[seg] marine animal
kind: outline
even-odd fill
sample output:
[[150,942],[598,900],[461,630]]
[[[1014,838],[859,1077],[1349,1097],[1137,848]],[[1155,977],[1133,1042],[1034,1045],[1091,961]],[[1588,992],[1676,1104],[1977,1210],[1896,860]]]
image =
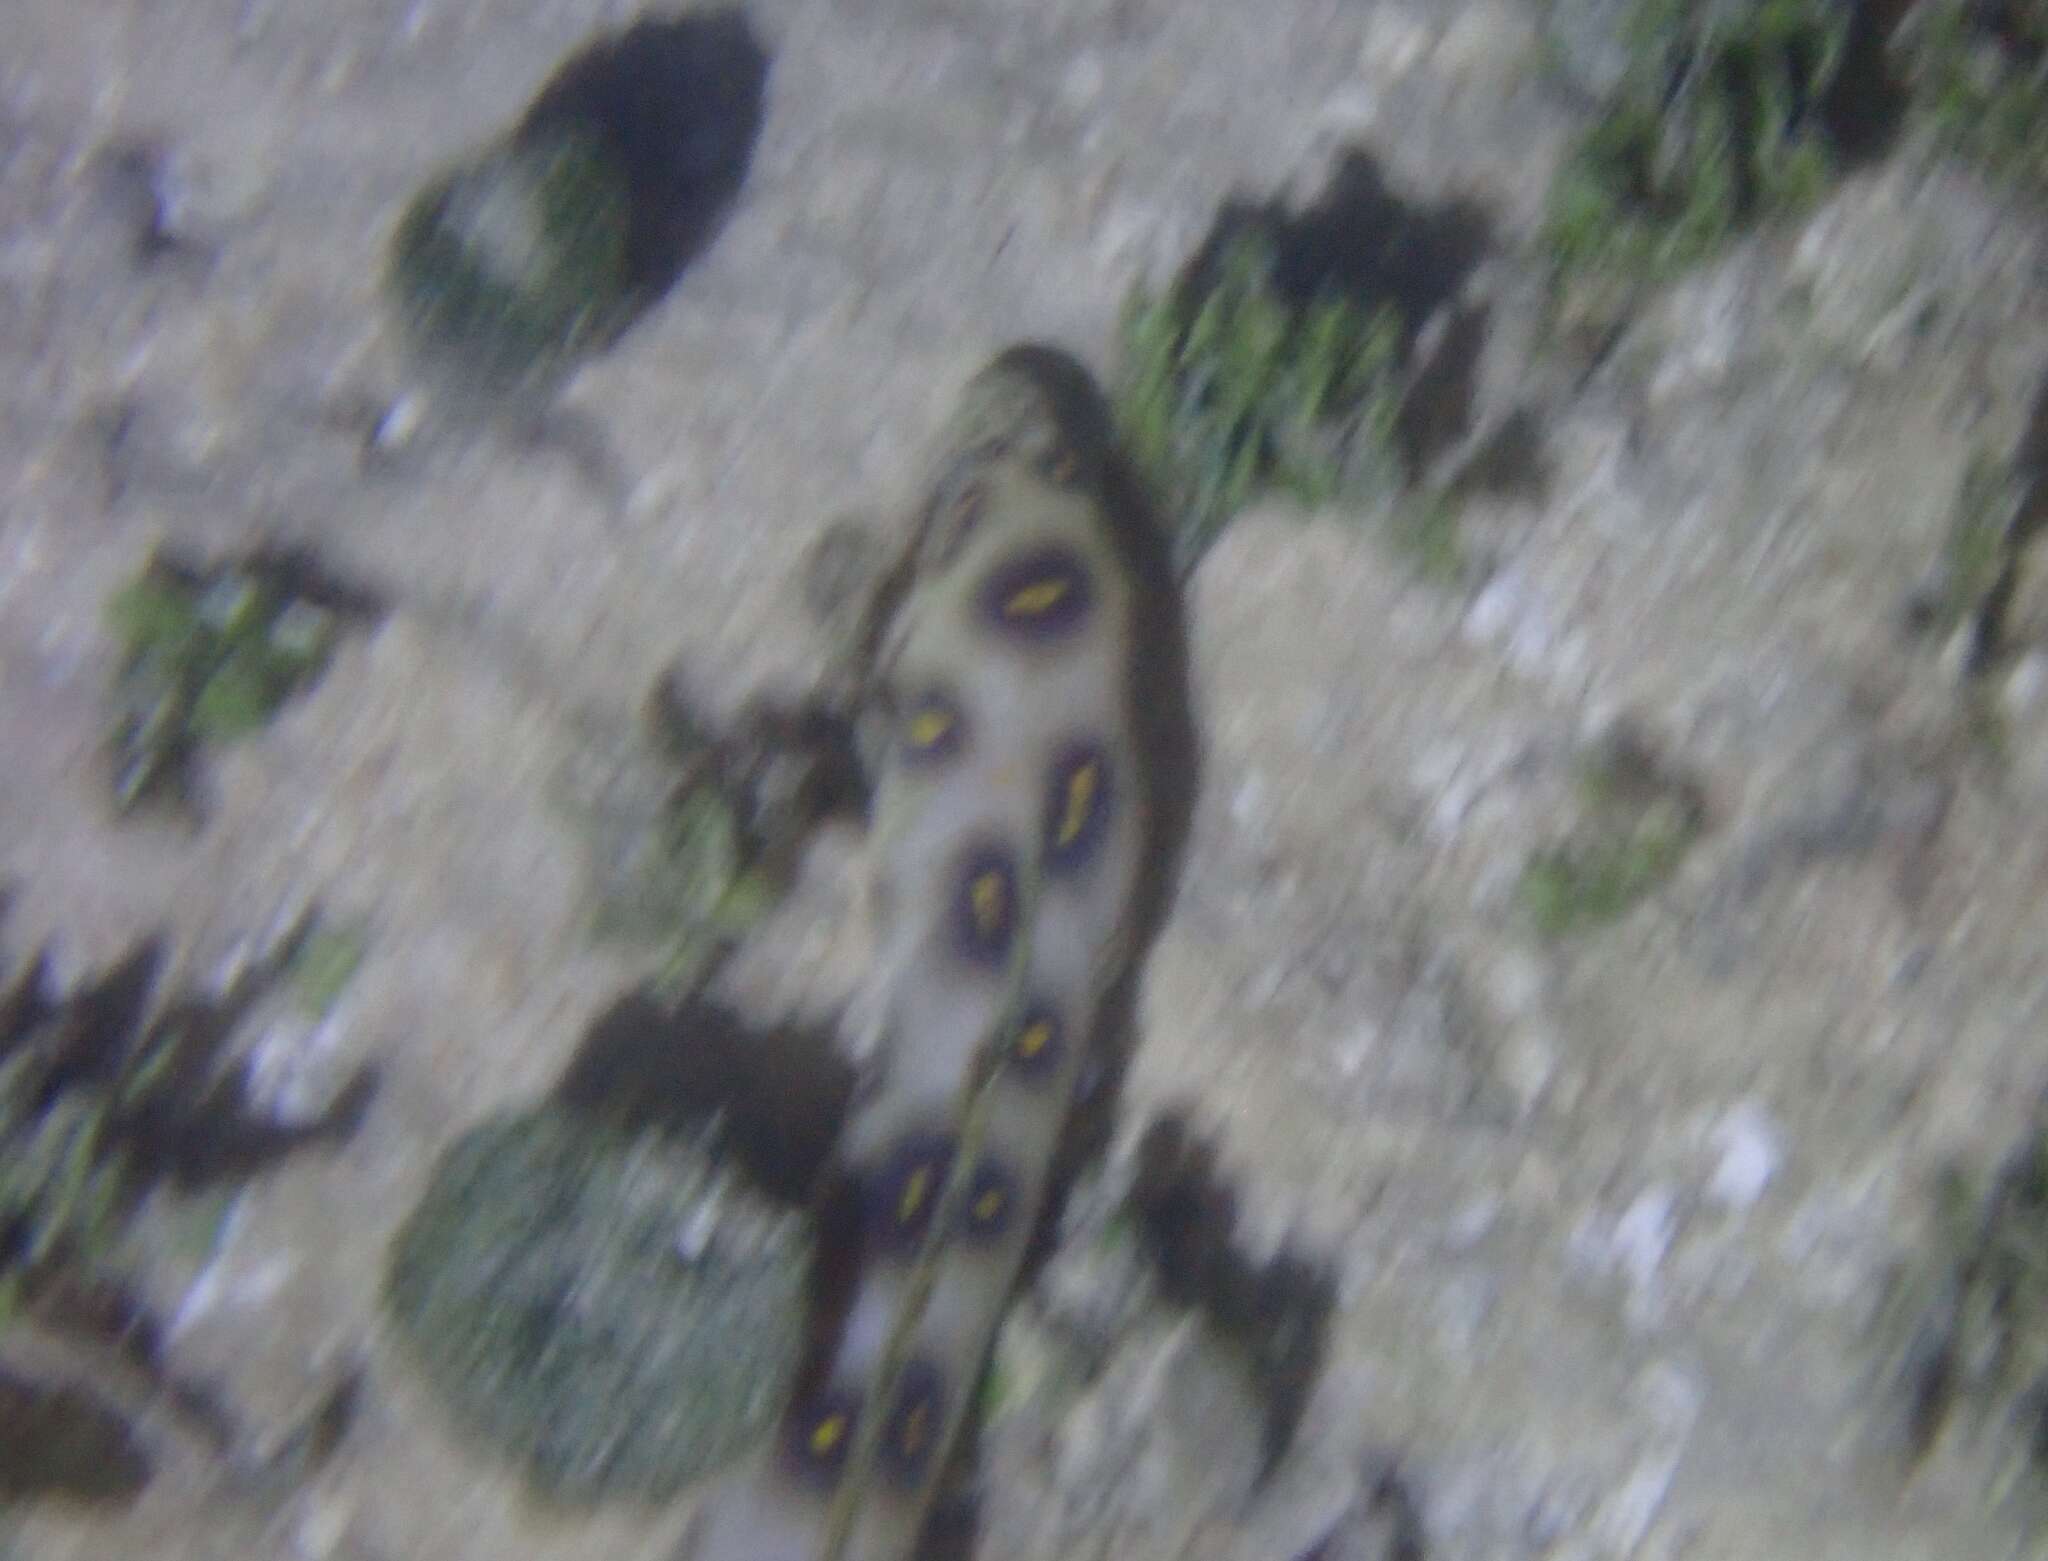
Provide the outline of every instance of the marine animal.
[[905,553],[875,593],[867,624],[863,704],[881,736],[870,828],[876,1060],[848,1115],[828,1176],[822,1227],[844,1256],[841,1282],[819,1286],[817,1342],[768,1449],[710,1493],[678,1561],[908,1561],[965,1470],[978,1385],[1006,1308],[1046,1248],[1073,1175],[1103,1149],[1130,1050],[1142,962],[1171,905],[1196,787],[1197,751],[1182,614],[1168,538],[1114,442],[1108,409],[1086,369],[1056,348],[1012,346],[971,380],[941,437]]

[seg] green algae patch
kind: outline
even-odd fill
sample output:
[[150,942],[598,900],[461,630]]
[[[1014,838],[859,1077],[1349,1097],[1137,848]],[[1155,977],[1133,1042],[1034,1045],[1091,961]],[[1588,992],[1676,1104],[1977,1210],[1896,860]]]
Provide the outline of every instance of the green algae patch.
[[1453,489],[1435,489],[1407,494],[1394,507],[1387,534],[1396,552],[1409,563],[1420,578],[1451,586],[1470,577],[1473,562],[1461,526],[1462,507],[1459,495]]
[[1624,730],[1597,744],[1581,763],[1579,782],[1582,815],[1577,827],[1559,842],[1536,852],[1525,867],[1516,892],[1521,909],[1539,936],[1553,940],[1615,923],[1673,876],[1706,825],[1706,803],[1698,785],[1668,769],[1638,736]]
[[581,754],[557,791],[557,803],[585,842],[590,866],[588,929],[593,939],[653,949],[658,960],[656,985],[673,1001],[698,989],[733,948],[779,904],[784,885],[766,866],[748,826],[748,807],[734,778],[722,773],[716,735],[693,728],[684,736],[658,732],[655,744],[625,742],[611,758]]
[[563,60],[507,130],[422,181],[398,216],[385,258],[383,298],[412,368],[451,406],[486,417],[542,411],[569,372],[610,346],[668,291],[719,231],[744,181],[763,119],[769,58],[742,11],[726,10],[646,19],[597,36]]
[[754,866],[736,800],[703,771],[692,771],[676,782],[652,811],[628,826],[597,832],[606,851],[591,930],[601,939],[654,944],[660,948],[660,986],[674,998],[693,990],[724,951],[746,935],[779,902],[779,886]]
[[590,857],[589,929],[594,937],[654,948],[659,958],[656,986],[672,1004],[700,989],[729,954],[782,903],[795,878],[806,843],[828,818],[864,818],[869,783],[854,724],[835,709],[816,702],[788,705],[757,698],[729,717],[711,717],[688,693],[673,668],[655,684],[643,705],[642,732],[599,734],[564,766],[555,790],[557,804],[584,840]]
[[1988,6],[1971,0],[1919,0],[1894,35],[1891,46],[1913,94],[1915,112],[1940,142],[1980,165],[1993,176],[2037,197],[2048,197],[2048,0],[2009,0]]
[[[301,1148],[350,1136],[375,1093],[375,1072],[361,1069],[322,1113],[289,1123],[251,1109],[233,1043],[250,1009],[273,989],[317,922],[309,912],[217,993],[163,988],[164,945],[145,939],[111,967],[61,991],[50,978],[48,957],[39,954],[0,984],[0,1333],[19,1322],[64,1339],[80,1360],[148,1385],[161,1409],[218,1453],[230,1453],[242,1439],[233,1416],[207,1389],[178,1378],[161,1353],[166,1331],[133,1284],[145,1203],[154,1234],[216,1223],[221,1204],[193,1194],[224,1194]],[[0,1499],[126,1500],[149,1479],[150,1461],[121,1408],[75,1386],[7,1370],[0,1382]]]
[[115,806],[123,814],[157,798],[197,811],[197,762],[205,747],[241,741],[261,730],[286,702],[318,681],[343,630],[381,618],[383,606],[372,594],[329,577],[306,553],[259,548],[209,565],[159,553],[105,605],[106,621],[121,645],[113,692],[114,716],[109,741]]
[[491,1119],[460,1138],[439,1160],[427,1191],[391,1246],[384,1296],[408,1357],[465,1434],[518,1465],[537,1489],[555,1500],[660,1499],[726,1462],[764,1434],[791,1381],[802,1344],[808,1241],[800,1215],[775,1209],[746,1183],[685,1143],[653,1133],[629,1135],[552,1110]]
[[424,366],[449,370],[464,385],[494,397],[515,396],[547,387],[619,328],[627,307],[629,194],[624,174],[599,140],[576,127],[556,127],[549,135],[495,147],[432,180],[416,194],[402,215],[391,243],[383,285],[404,339]]
[[1808,207],[1826,190],[1840,168],[1840,148],[1825,111],[1849,48],[1853,8],[1826,0],[1637,0],[1623,31],[1627,63],[1602,110],[1568,157],[1550,191],[1544,241],[1567,291],[1661,280],[1710,257],[1755,223]]
[[296,1006],[310,1018],[322,1018],[332,1011],[360,967],[365,947],[365,931],[358,925],[315,926],[296,953],[286,973]]
[[1396,515],[1394,546],[1426,575],[1460,574],[1465,564],[1455,534],[1459,500],[1481,482],[1479,470],[1439,483],[1439,463],[1468,442],[1478,413],[1478,368],[1490,331],[1490,308],[1466,297],[1469,280],[1495,244],[1492,219],[1466,199],[1425,201],[1389,182],[1373,154],[1355,146],[1338,156],[1321,190],[1307,204],[1235,196],[1223,203],[1206,237],[1163,290],[1140,284],[1126,299],[1109,396],[1122,445],[1174,524],[1175,568],[1186,577],[1235,514],[1268,497],[1299,505],[1401,510],[1402,500],[1420,495],[1413,509]]
[[1129,453],[1181,521],[1175,544],[1183,569],[1190,567],[1234,515],[1267,492],[1311,506],[1363,492],[1389,490],[1401,480],[1393,440],[1400,402],[1396,374],[1402,341],[1400,317],[1389,305],[1371,308],[1333,292],[1297,303],[1275,283],[1275,246],[1264,236],[1249,233],[1229,245],[1209,276],[1189,275],[1164,293],[1133,292],[1122,322],[1120,377],[1114,398]]
[[159,1187],[194,1190],[238,1182],[299,1147],[349,1136],[374,1093],[375,1075],[361,1070],[320,1117],[286,1124],[252,1112],[229,1047],[247,1010],[272,987],[315,923],[308,916],[222,994],[156,993],[165,951],[160,941],[144,941],[113,967],[63,994],[52,989],[46,958],[31,959],[0,992],[0,1322],[47,1289],[102,1280],[101,1266],[142,1200]]

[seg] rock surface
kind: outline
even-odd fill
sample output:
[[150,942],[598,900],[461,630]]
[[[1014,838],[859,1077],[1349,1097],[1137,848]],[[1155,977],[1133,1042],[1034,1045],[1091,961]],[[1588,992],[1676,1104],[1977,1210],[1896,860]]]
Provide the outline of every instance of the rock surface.
[[[674,657],[716,703],[810,677],[825,651],[799,604],[804,551],[848,504],[886,510],[957,384],[1001,343],[1050,336],[1105,364],[1124,289],[1177,266],[1227,193],[1313,187],[1341,146],[1367,146],[1399,187],[1480,201],[1498,225],[1480,417],[1536,406],[1552,477],[1542,498],[1474,499],[1462,520],[1482,573],[1460,588],[1419,579],[1369,517],[1247,515],[1203,561],[1190,603],[1211,768],[1181,901],[1153,960],[1128,1117],[1185,1099],[1219,1132],[1261,1223],[1335,1256],[1343,1302],[1295,1477],[1331,1529],[1274,1539],[1312,1556],[1395,1457],[1433,1557],[1987,1558],[2031,1553],[2027,1512],[1985,1503],[1967,1467],[1903,1475],[1876,1311],[1892,1263],[1926,1239],[1937,1167],[2003,1151],[2041,1087],[2048,994],[2048,736],[2038,596],[2010,627],[2025,656],[2000,683],[2006,763],[1970,739],[1950,666],[1900,631],[1901,604],[1941,551],[1955,485],[1977,448],[2010,449],[2048,356],[2048,224],[1959,169],[1902,152],[1655,296],[1590,374],[1538,353],[1541,289],[1527,256],[1547,180],[1583,109],[1536,71],[1537,10],[1503,1],[764,0],[750,9],[774,59],[764,137],[729,227],[654,313],[567,388],[632,479],[618,514],[557,458],[482,439],[400,472],[365,471],[360,448],[399,384],[374,293],[389,226],[419,177],[496,130],[564,55],[629,12],[598,0],[15,1],[0,84],[0,876],[19,890],[9,937],[88,969],[156,925],[204,966],[310,895],[367,928],[363,965],[320,1033],[334,1069],[376,1058],[381,1103],[343,1153],[285,1169],[244,1197],[195,1289],[163,1282],[175,1358],[257,1419],[287,1425],[339,1359],[369,1357],[365,1407],[316,1481],[264,1504],[227,1491],[188,1450],[124,1514],[20,1513],[12,1540],[24,1560],[655,1561],[682,1511],[551,1512],[453,1437],[378,1321],[383,1254],[444,1148],[474,1123],[542,1096],[588,1020],[640,967],[581,936],[588,866],[551,790],[595,725],[616,730]],[[110,824],[97,751],[112,654],[100,606],[163,537],[203,551],[266,536],[313,542],[394,609],[261,737],[220,756],[216,819],[197,837]],[[1014,1558],[1223,1556],[1285,1527],[1239,1499],[1246,1427],[1202,1371],[1162,1426],[1133,1441],[1101,1383],[1030,1471],[1063,1486],[1074,1528],[1013,1522]],[[1513,895],[1523,865],[1572,820],[1574,754],[1623,715],[1704,788],[1709,824],[1673,879],[1621,921],[1568,942],[1534,938]],[[740,973],[758,996],[825,1004],[859,959],[836,935],[846,898],[829,884]],[[1107,1385],[1171,1377],[1189,1343],[1149,1316],[1105,1365]],[[1102,1458],[1129,1457],[1145,1478],[1090,1529]]]

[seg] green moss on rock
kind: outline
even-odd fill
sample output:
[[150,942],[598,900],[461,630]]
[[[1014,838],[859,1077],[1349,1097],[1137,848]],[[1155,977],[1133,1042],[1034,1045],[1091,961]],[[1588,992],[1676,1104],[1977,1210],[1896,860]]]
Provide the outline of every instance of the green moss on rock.
[[622,743],[613,759],[582,753],[558,793],[563,810],[587,843],[591,868],[590,931],[598,939],[652,947],[658,952],[660,988],[674,1000],[690,993],[780,900],[783,886],[764,865],[736,781],[721,771],[716,737],[704,732],[686,752],[673,745],[657,752],[644,743]]
[[2038,196],[2048,196],[2048,0],[1919,0],[1893,38],[1893,54],[1902,66],[1913,95],[1915,111],[1939,139],[1998,176]]
[[286,1125],[252,1113],[226,1049],[246,1009],[272,984],[313,923],[309,917],[217,998],[186,993],[159,1000],[155,989],[164,951],[158,942],[143,942],[113,968],[63,996],[50,990],[45,959],[32,960],[0,992],[0,1320],[55,1281],[92,1278],[136,1205],[157,1186],[196,1188],[240,1179],[302,1145],[351,1133],[374,1091],[374,1074],[360,1071],[325,1114],[311,1121]]
[[749,931],[778,900],[777,888],[764,874],[751,870],[737,807],[711,776],[698,773],[680,782],[637,828],[612,831],[614,842],[594,920],[598,936],[656,943],[662,948],[662,986],[676,996],[691,989],[722,948]]
[[1556,938],[1611,924],[1669,879],[1704,829],[1707,807],[1698,785],[1668,769],[1639,737],[1624,728],[1594,747],[1582,762],[1579,780],[1584,817],[1567,839],[1536,853],[1525,867],[1517,892],[1523,910],[1540,937]]
[[1191,566],[1231,517],[1264,493],[1279,493],[1309,506],[1398,485],[1401,473],[1392,438],[1400,407],[1397,371],[1402,341],[1401,321],[1390,305],[1372,309],[1332,291],[1304,303],[1289,299],[1274,282],[1276,256],[1270,242],[1253,232],[1227,246],[1212,272],[1186,277],[1165,293],[1134,292],[1125,307],[1115,404],[1123,436],[1134,459],[1181,520],[1175,546],[1183,568]]
[[205,746],[243,740],[261,729],[289,699],[318,680],[344,628],[376,620],[383,610],[370,594],[327,577],[306,553],[259,549],[207,565],[160,553],[106,603],[106,619],[122,648],[113,693],[115,712],[110,742],[115,807],[124,813],[158,797],[195,807],[196,759]]
[[600,139],[569,124],[556,124],[535,135],[508,138],[430,181],[409,203],[394,233],[387,260],[385,291],[403,340],[419,366],[444,385],[494,400],[545,394],[569,369],[620,329],[629,310],[628,240],[631,220],[630,192],[624,171]]
[[356,974],[364,954],[365,932],[361,925],[316,926],[296,953],[287,972],[298,1008],[311,1017],[322,1018],[330,1012]]
[[1607,275],[1629,280],[1657,280],[1709,257],[1752,223],[1811,204],[1830,182],[1839,160],[1821,113],[1848,46],[1852,7],[1825,0],[1637,0],[1624,30],[1628,63],[1601,114],[1569,157],[1552,187],[1545,233],[1550,253],[1566,278]]
[[537,1488],[560,1500],[591,1500],[612,1495],[661,1497],[726,1462],[764,1432],[790,1383],[802,1341],[808,1243],[800,1216],[774,1209],[746,1184],[687,1145],[653,1134],[629,1136],[558,1111],[494,1118],[464,1135],[441,1158],[425,1196],[393,1241],[385,1297],[411,1361],[466,1432],[518,1464]]
[[607,484],[616,479],[591,428],[548,416],[555,391],[578,366],[610,347],[662,298],[718,234],[745,180],[764,115],[769,56],[742,10],[689,8],[681,15],[650,15],[596,34],[561,61],[509,127],[428,178],[403,206],[386,251],[383,298],[417,388],[428,390],[431,409],[423,425],[411,407],[380,422],[373,449],[388,454],[426,429],[496,423],[503,429],[558,442]]

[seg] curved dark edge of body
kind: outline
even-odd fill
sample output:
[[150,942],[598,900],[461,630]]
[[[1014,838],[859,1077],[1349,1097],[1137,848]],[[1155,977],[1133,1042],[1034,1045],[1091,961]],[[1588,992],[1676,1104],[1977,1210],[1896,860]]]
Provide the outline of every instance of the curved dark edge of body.
[[[1056,1245],[1066,1200],[1077,1180],[1106,1151],[1113,1135],[1124,1080],[1136,1041],[1136,1012],[1146,954],[1171,912],[1199,789],[1200,742],[1192,705],[1185,613],[1168,531],[1160,523],[1153,499],[1116,442],[1112,412],[1089,370],[1067,351],[1047,344],[1025,342],[1002,351],[987,369],[1026,376],[1044,393],[1079,465],[1076,485],[1092,491],[1112,552],[1133,590],[1126,691],[1135,748],[1145,758],[1133,780],[1145,821],[1139,869],[1123,931],[1127,956],[1102,997],[1085,1045],[1083,1073],[1049,1166],[1047,1192],[1012,1294],[1027,1289]],[[976,1533],[974,1482],[981,1420],[971,1416],[950,1450],[914,1561],[968,1561]],[[827,1230],[856,1230],[856,1201],[845,1188],[828,1194]],[[992,1333],[972,1371],[976,1383],[985,1377],[996,1340]],[[836,1316],[822,1332],[828,1340],[837,1330]],[[852,1275],[838,1278],[849,1294]]]

